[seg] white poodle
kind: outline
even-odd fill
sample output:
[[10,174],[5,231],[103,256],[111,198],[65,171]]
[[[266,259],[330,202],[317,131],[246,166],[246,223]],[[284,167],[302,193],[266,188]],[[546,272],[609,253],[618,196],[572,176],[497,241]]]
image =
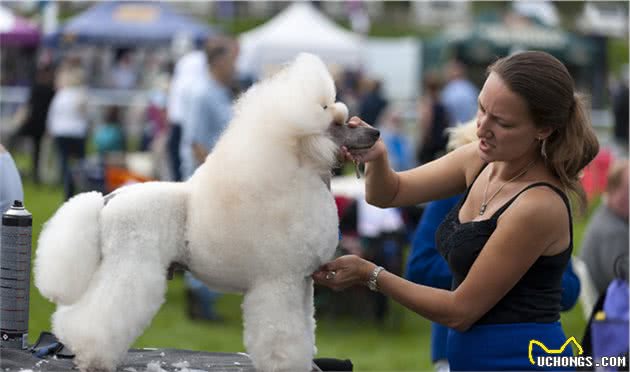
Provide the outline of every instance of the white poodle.
[[105,197],[96,192],[80,194],[64,204],[46,224],[39,239],[35,265],[35,282],[42,295],[59,305],[52,319],[53,333],[75,353],[75,362],[81,370],[114,370],[136,338],[143,332],[164,301],[167,270],[173,262],[183,264],[212,289],[244,293],[244,342],[256,368],[263,371],[309,371],[314,353],[313,285],[310,275],[319,265],[332,258],[338,239],[338,218],[334,199],[327,185],[341,144],[351,148],[368,148],[378,139],[378,130],[337,125],[347,120],[347,107],[336,102],[333,80],[320,58],[303,53],[292,63],[267,80],[253,86],[236,102],[234,118],[207,159],[186,183],[153,182],[127,186]]

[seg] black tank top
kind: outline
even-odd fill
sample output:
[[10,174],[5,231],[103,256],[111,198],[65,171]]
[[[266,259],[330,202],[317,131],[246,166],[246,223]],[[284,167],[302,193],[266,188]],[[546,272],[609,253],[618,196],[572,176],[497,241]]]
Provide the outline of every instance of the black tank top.
[[569,247],[560,253],[552,256],[540,256],[510,291],[492,308],[474,324],[489,324],[535,322],[555,322],[560,318],[562,286],[562,277],[571,256],[573,244],[573,233],[571,213],[568,199],[564,192],[549,183],[541,182],[530,184],[508,201],[487,220],[459,223],[459,212],[479,174],[469,187],[461,200],[448,214],[436,231],[436,246],[441,255],[446,259],[453,276],[452,289],[456,289],[463,281],[472,265],[496,228],[498,218],[513,202],[520,194],[531,188],[542,186],[549,187],[561,196],[569,212],[570,240]]

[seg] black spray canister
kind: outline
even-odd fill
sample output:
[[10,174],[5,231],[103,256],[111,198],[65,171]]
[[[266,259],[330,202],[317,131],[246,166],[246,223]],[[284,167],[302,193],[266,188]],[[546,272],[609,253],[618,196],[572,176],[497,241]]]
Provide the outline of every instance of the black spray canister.
[[32,215],[26,210],[21,202],[16,200],[9,210],[2,215],[2,222],[0,235],[0,347],[5,348],[25,349],[27,345],[29,309],[30,271],[31,254]]

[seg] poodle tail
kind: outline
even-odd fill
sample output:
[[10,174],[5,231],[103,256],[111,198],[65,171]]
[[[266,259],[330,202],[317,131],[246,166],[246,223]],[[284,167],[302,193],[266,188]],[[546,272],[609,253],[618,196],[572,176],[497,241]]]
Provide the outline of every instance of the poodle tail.
[[100,213],[104,205],[104,198],[100,192],[89,192],[80,194],[72,198],[62,206],[44,226],[40,234],[36,253],[34,273],[35,284],[43,296],[56,304],[69,305],[79,300],[87,288],[101,260],[101,251],[99,243],[100,231]]

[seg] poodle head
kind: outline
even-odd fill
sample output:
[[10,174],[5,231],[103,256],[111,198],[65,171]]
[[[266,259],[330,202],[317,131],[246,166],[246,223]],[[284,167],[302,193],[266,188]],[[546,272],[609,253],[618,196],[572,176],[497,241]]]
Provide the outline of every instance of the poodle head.
[[246,125],[243,130],[255,133],[254,126],[264,129],[263,137],[271,141],[283,143],[296,149],[295,153],[301,164],[309,164],[322,171],[330,170],[336,162],[340,146],[345,146],[350,149],[367,148],[373,145],[378,138],[378,131],[371,128],[351,128],[344,124],[348,118],[348,109],[345,104],[335,101],[336,94],[334,81],[324,62],[317,56],[302,52],[295,59],[273,75],[257,83],[241,96],[235,107],[236,118],[244,119],[232,121],[238,125]]
[[[235,108],[236,115],[243,115],[249,118],[248,122],[256,121],[264,125],[267,134],[276,133],[281,139],[298,145],[299,156],[304,160],[310,160],[320,168],[329,168],[334,165],[340,144],[350,147],[370,147],[378,137],[365,135],[366,130],[349,130],[346,125],[340,125],[348,120],[348,109],[344,103],[336,102],[336,93],[334,81],[327,67],[319,57],[306,53],[301,53],[295,59],[269,78],[254,85],[240,98]],[[371,143],[357,143],[371,140]],[[364,140],[359,140],[359,132]]]
[[318,135],[324,133],[331,123],[344,123],[348,118],[348,109],[344,103],[336,102],[336,92],[333,79],[329,71],[321,59],[314,55],[302,53],[278,75],[278,82],[285,86],[286,91],[283,102],[287,120],[284,124],[292,128],[295,134],[299,136]]
[[293,136],[299,136],[322,133],[333,120],[340,123],[347,121],[348,111],[345,104],[335,101],[336,93],[333,79],[323,61],[317,56],[306,53],[301,53],[292,61],[268,78],[257,83],[241,96],[235,107],[236,115],[256,116],[262,124],[268,130]]

